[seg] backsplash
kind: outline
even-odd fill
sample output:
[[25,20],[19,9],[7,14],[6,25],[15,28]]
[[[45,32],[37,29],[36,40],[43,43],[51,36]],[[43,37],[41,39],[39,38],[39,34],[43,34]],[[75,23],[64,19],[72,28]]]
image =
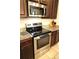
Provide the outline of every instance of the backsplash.
[[25,24],[30,23],[42,22],[42,25],[47,25],[53,20],[48,19],[44,19],[36,18],[23,18],[25,19],[21,19],[20,24],[20,28],[26,27],[25,26]]
[[20,21],[20,28],[24,28],[25,26],[25,24],[30,23],[31,23],[41,22],[41,19],[37,18],[21,18]]
[[[42,25],[49,25],[50,22],[54,20],[52,19],[47,19],[35,18],[24,18],[22,19],[21,17],[20,22],[20,28],[24,28],[25,26],[25,24],[30,23],[42,22]],[[57,24],[58,26],[58,24],[57,20],[55,20]]]

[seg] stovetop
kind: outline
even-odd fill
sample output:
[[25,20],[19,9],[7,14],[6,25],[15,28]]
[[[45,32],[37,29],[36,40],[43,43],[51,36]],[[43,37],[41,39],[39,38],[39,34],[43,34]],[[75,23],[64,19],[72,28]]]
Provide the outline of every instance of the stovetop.
[[28,32],[34,37],[38,36],[48,33],[52,32],[46,29],[42,28],[42,30],[33,32]]

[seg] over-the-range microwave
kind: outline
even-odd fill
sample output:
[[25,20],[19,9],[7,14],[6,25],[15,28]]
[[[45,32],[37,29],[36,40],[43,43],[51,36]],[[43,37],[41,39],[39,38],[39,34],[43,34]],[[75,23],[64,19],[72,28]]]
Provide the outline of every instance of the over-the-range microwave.
[[46,15],[46,5],[40,4],[35,2],[29,1],[28,2],[28,16],[31,17],[45,17]]

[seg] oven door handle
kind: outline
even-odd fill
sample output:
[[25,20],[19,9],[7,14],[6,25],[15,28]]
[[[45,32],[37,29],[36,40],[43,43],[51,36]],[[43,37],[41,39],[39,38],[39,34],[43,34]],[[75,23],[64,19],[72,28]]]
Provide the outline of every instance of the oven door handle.
[[49,37],[49,34],[43,34],[45,35],[41,35],[40,38],[44,38]]
[[40,36],[36,37],[33,39],[39,40],[40,38]]

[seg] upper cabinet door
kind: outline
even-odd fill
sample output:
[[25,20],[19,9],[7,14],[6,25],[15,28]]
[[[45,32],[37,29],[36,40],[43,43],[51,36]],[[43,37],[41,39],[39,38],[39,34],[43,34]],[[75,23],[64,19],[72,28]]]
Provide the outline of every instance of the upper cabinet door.
[[47,0],[40,0],[40,3],[45,4],[47,4]]
[[43,4],[47,4],[47,0],[29,0],[32,1],[37,2]]
[[30,1],[39,2],[39,0],[28,0]]
[[59,0],[52,0],[52,5],[51,9],[52,7],[51,12],[51,18],[56,19],[57,17],[58,5]]
[[57,17],[58,5],[59,0],[47,0],[47,17],[52,19],[56,19]]
[[27,17],[27,0],[20,0],[20,17]]

